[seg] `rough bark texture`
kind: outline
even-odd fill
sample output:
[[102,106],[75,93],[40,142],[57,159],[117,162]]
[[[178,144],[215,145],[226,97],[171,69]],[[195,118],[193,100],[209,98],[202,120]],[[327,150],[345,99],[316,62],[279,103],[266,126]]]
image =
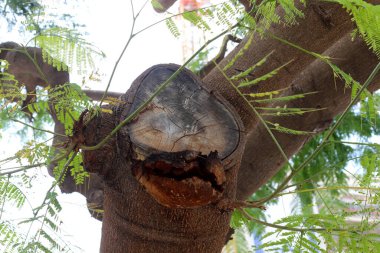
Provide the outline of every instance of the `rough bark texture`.
[[[92,187],[94,199],[99,202],[102,187],[96,188],[104,182],[104,215],[101,252],[219,252],[225,243],[231,211],[227,204],[236,198],[244,199],[252,194],[278,171],[285,161],[262,125],[252,111],[218,69],[214,69],[201,81],[187,71],[181,72],[170,87],[161,94],[136,118],[125,126],[100,149],[84,152],[84,165],[88,171],[101,177]],[[349,104],[351,91],[339,80],[335,80],[329,67],[311,56],[269,37],[262,39],[256,35],[251,45],[226,73],[230,77],[248,68],[275,49],[264,66],[251,73],[253,78],[264,74],[293,59],[293,62],[281,70],[278,75],[263,84],[245,90],[244,92],[260,92],[288,88],[283,95],[290,95],[317,91],[319,93],[285,104],[289,107],[312,108],[327,108],[304,116],[264,117],[266,121],[276,122],[285,127],[317,133],[329,127],[334,117]],[[366,79],[378,60],[361,40],[351,41],[350,34],[353,26],[348,14],[336,4],[311,1],[303,9],[306,17],[293,27],[274,26],[270,29],[271,33],[309,50],[332,56],[337,65],[361,82]],[[170,65],[161,65],[153,68],[142,74],[122,98],[123,102],[111,114],[104,113],[92,119],[84,130],[85,144],[89,146],[97,144],[148,97],[177,67]],[[300,136],[274,133],[288,157],[296,153],[312,135]],[[249,40],[249,35],[235,50],[219,64],[222,68],[240,51]],[[380,88],[379,76],[370,87],[372,91]],[[206,189],[202,197],[196,195],[199,189]],[[283,106],[285,103],[272,103],[265,106]],[[62,133],[62,126],[57,124],[56,131]],[[76,187],[68,184],[71,191]],[[162,1],[170,5],[173,1]]]
[[[313,131],[317,133],[329,127],[334,117],[340,113],[349,103],[351,91],[343,88],[344,84],[339,80],[335,80],[331,70],[327,65],[296,49],[271,38],[262,39],[255,37],[251,45],[231,68],[226,73],[230,77],[248,68],[273,50],[275,51],[265,64],[256,72],[252,78],[267,73],[291,60],[295,60],[264,84],[246,90],[246,92],[260,92],[290,87],[286,95],[318,91],[317,95],[309,96],[302,100],[289,103],[287,107],[312,108],[326,108],[325,110],[300,117],[265,118],[265,120],[276,122],[285,127],[307,131]],[[285,39],[310,51],[326,54],[334,58],[333,62],[354,77],[357,81],[364,81],[368,76],[378,60],[375,56],[361,40],[351,41],[350,35],[353,25],[348,14],[336,4],[312,2],[304,9],[305,17],[298,25],[290,27],[275,26],[269,30],[278,37]],[[276,173],[281,167],[285,161],[262,125],[258,123],[258,119],[253,112],[236,93],[217,68],[203,79],[207,87],[218,92],[233,105],[241,117],[248,135],[247,141],[238,178],[238,199],[245,199],[253,193]],[[281,134],[275,134],[288,157],[296,153],[307,141],[311,136],[300,136]],[[221,67],[225,66],[249,40],[248,36],[232,53],[221,62]],[[379,81],[377,77],[370,89],[375,90],[379,88]],[[276,107],[277,103],[265,106]],[[380,1],[371,1],[376,4]]]
[[[85,165],[91,172],[100,174],[106,183],[104,195],[104,214],[102,235],[101,252],[220,252],[226,239],[231,211],[218,203],[224,203],[235,199],[237,170],[239,166],[244,142],[240,121],[224,100],[204,91],[199,80],[189,70],[183,70],[172,82],[165,92],[159,94],[146,110],[119,131],[117,135],[107,144],[99,150],[83,152]],[[97,117],[88,124],[85,133],[86,145],[94,145],[103,138],[121,121],[129,115],[164,81],[174,73],[178,66],[168,65],[160,65],[151,68],[138,77],[122,100],[126,102],[114,109],[114,114]],[[210,140],[211,145],[196,141],[191,145],[172,145],[185,138],[199,135],[207,140],[215,134],[207,128],[220,130],[220,139],[229,140],[228,132],[236,137],[234,147],[228,146],[221,147]],[[147,125],[146,120],[152,117],[151,110],[162,108],[164,104],[167,112],[158,111],[161,118],[156,120],[167,127],[161,128],[151,122]],[[164,134],[171,145],[164,143],[159,148],[174,147],[164,152],[156,147],[155,140],[160,142]],[[149,144],[138,136],[153,130],[155,135]],[[140,166],[145,163],[144,167],[149,167],[149,171],[135,171],[135,166]],[[202,108],[202,113],[192,120],[186,117],[192,117]],[[199,149],[204,153],[212,152],[208,157],[201,155]],[[157,193],[163,189],[162,184],[171,190]],[[215,150],[224,155],[217,159]],[[194,103],[200,103],[192,107],[186,106]],[[199,191],[206,193],[199,198]],[[193,116],[187,114],[194,109]],[[224,111],[223,118],[218,110]],[[190,100],[176,99],[186,97]],[[135,131],[141,128],[145,131]],[[186,170],[193,171],[185,174]],[[182,118],[183,122],[177,120]]]
[[[265,120],[278,123],[282,126],[298,130],[319,133],[330,126],[334,118],[346,108],[351,100],[351,90],[340,80],[333,77],[332,72],[329,66],[321,61],[316,60],[300,73],[291,83],[291,88],[286,95],[298,93],[319,92],[304,99],[288,103],[287,107],[308,108],[326,108],[320,111],[306,114],[302,116],[280,117],[265,117]],[[255,128],[249,135],[243,158],[238,180],[239,184],[238,189],[238,199],[246,199],[268,180],[281,168],[285,161],[267,132],[260,123]],[[351,37],[348,33],[324,53],[338,60],[333,61],[356,80],[363,83],[369,75],[378,61],[377,57],[370,51],[363,41],[359,40],[351,41]],[[275,136],[284,150],[289,158],[298,151],[313,135],[293,135],[276,133]],[[369,88],[370,92],[380,88],[380,76],[377,77]],[[277,106],[279,104],[274,104],[273,107]]]

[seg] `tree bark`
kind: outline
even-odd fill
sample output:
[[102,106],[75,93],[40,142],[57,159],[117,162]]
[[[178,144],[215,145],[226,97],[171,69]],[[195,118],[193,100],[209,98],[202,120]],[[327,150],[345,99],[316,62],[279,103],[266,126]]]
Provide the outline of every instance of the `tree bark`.
[[[226,72],[227,77],[231,77],[247,69],[275,49],[264,65],[251,74],[254,79],[290,61],[294,60],[271,79],[258,86],[244,89],[244,94],[286,89],[282,95],[290,95],[317,92],[302,99],[286,103],[286,107],[311,108],[321,108],[322,110],[300,116],[275,117],[264,116],[265,120],[293,129],[313,132],[309,135],[291,135],[275,133],[276,138],[289,158],[296,153],[313,135],[329,127],[334,117],[343,111],[350,101],[351,90],[340,80],[336,80],[329,66],[302,52],[268,36],[263,39],[257,35],[247,38],[228,56],[201,81],[187,70],[180,72],[170,85],[133,119],[125,125],[101,148],[91,151],[83,147],[85,169],[104,180],[104,215],[101,252],[220,252],[226,240],[231,212],[231,204],[234,200],[247,198],[275,174],[286,161],[279,152],[266,130],[250,107],[236,92],[230,83],[220,71],[244,48],[247,43],[252,43]],[[306,17],[293,27],[273,26],[269,33],[296,44],[308,50],[332,56],[336,64],[360,82],[364,81],[378,61],[376,57],[360,39],[351,41],[350,34],[353,26],[349,16],[342,8],[335,4],[312,1],[303,9]],[[158,65],[144,72],[134,83],[128,92],[120,98],[124,102],[112,109],[113,113],[103,113],[95,117],[85,114],[85,119],[89,121],[83,130],[86,147],[95,145],[108,136],[113,129],[154,93],[156,88],[177,70],[179,66],[167,65]],[[371,92],[378,89],[380,85],[378,76],[370,88]],[[264,106],[284,106],[284,103],[271,103]],[[57,132],[62,131],[57,123]]]
[[[100,174],[105,181],[104,204],[104,216],[102,234],[101,252],[220,252],[226,240],[232,210],[225,204],[235,199],[237,172],[240,162],[245,140],[240,120],[225,100],[204,89],[200,80],[188,70],[182,70],[165,90],[156,96],[146,109],[124,127],[103,148],[92,151],[84,151],[84,166],[91,172]],[[90,121],[84,132],[87,146],[95,145],[112,131],[118,123],[126,118],[147,99],[151,96],[158,86],[175,73],[179,66],[169,65],[158,65],[149,69],[136,79],[130,89],[121,99],[124,103],[113,109],[113,114],[103,114]]]
[[[332,71],[328,65],[296,49],[271,38],[262,39],[255,37],[251,45],[241,58],[227,71],[227,75],[231,77],[240,71],[247,69],[275,48],[274,57],[270,57],[266,63],[256,72],[254,77],[267,73],[293,59],[295,60],[271,79],[258,87],[254,87],[245,91],[247,93],[261,92],[289,88],[285,95],[291,95],[312,92],[319,92],[301,100],[288,103],[286,107],[309,108],[327,108],[321,111],[301,116],[273,117],[264,117],[264,119],[288,128],[318,133],[330,126],[334,117],[343,111],[350,101],[351,90],[345,87],[343,82],[334,78]],[[311,2],[304,10],[305,17],[298,25],[286,28],[275,25],[270,31],[278,37],[285,39],[310,51],[332,56],[334,63],[352,76],[358,81],[363,82],[368,76],[378,61],[377,57],[370,51],[365,43],[359,39],[352,41],[350,36],[353,26],[348,14],[336,4]],[[258,120],[254,113],[233,89],[218,69],[214,69],[210,74],[203,79],[207,88],[218,92],[232,104],[242,118],[248,137],[238,178],[237,199],[244,199],[248,197],[269,180],[284,164],[285,160],[263,126]],[[275,133],[276,138],[289,158],[295,154],[313,135],[292,135]],[[242,49],[249,39],[248,37],[232,53],[221,62],[220,66],[222,68]],[[377,90],[379,86],[379,78],[378,76],[370,87],[371,91]],[[326,23],[326,17],[321,16],[320,8],[326,13],[330,13],[329,23]],[[277,103],[264,106],[277,107]],[[371,1],[376,4],[380,1]]]

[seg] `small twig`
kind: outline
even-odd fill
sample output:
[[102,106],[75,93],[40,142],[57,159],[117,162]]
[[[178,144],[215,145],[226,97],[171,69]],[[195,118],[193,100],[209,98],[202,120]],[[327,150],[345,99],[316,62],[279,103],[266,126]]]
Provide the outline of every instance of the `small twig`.
[[198,75],[202,78],[209,74],[215,66],[215,63],[219,64],[224,58],[227,51],[227,45],[229,41],[236,42],[234,43],[239,43],[243,40],[241,39],[236,37],[230,34],[224,37],[223,41],[218,54],[209,62],[198,72]]
[[[0,176],[6,175],[10,175],[19,172],[34,168],[48,165],[47,161],[42,163],[40,163],[32,165],[28,165],[20,167],[16,167],[3,169],[1,170],[8,170],[16,168],[19,168],[14,170],[13,171],[0,173]],[[50,161],[50,164],[57,162],[67,157],[74,148],[77,145],[75,144],[70,144],[66,152],[61,155],[59,155],[54,158]]]
[[46,165],[45,161],[44,163],[40,163],[31,165],[27,165],[23,166],[13,167],[2,169],[0,171],[2,171],[14,169],[14,170],[8,172],[4,172],[0,173],[0,176],[8,175],[12,175],[12,174],[24,171],[30,169],[40,167]]
[[[370,85],[377,74],[380,70],[380,61],[372,71],[365,82],[360,88],[354,97],[344,111],[339,117],[335,124],[329,129],[324,137],[321,142],[310,156],[305,159],[301,165],[297,168],[292,170],[291,172],[273,193],[262,199],[258,201],[261,203],[265,203],[273,198],[282,191],[294,176],[309,164],[309,162],[317,156],[322,149],[326,144],[328,140],[342,122],[352,107],[359,99],[364,90]],[[310,54],[310,52],[288,41],[278,37],[272,34],[269,36],[285,44],[300,50],[303,52]],[[330,63],[326,61],[327,65]],[[311,54],[311,55],[316,56],[312,54]]]
[[244,208],[257,208],[262,210],[266,210],[266,207],[262,205],[258,205],[257,202],[251,201],[230,200],[229,200],[228,199],[226,200],[221,200],[217,205],[220,209],[225,210],[230,210]]
[[12,118],[11,120],[15,122],[19,123],[26,126],[38,131],[46,132],[52,134],[56,136],[67,137],[67,136],[62,134],[56,133],[52,131],[38,128],[26,123],[19,120],[15,119]]
[[[67,160],[63,167],[61,172],[58,178],[51,186],[48,190],[43,201],[41,205],[35,209],[34,214],[34,218],[36,217],[38,213],[44,205],[46,201],[48,198],[48,194],[58,185],[59,185],[65,175],[70,164],[73,160],[77,154],[77,152],[74,152],[71,157]],[[67,157],[66,153],[64,157]]]
[[[263,118],[260,114],[239,89],[231,80],[226,74],[220,67],[219,64],[215,64],[218,69],[220,72],[240,96],[240,97],[244,99],[247,104],[258,118],[260,122],[261,122],[273,141],[277,147],[283,158],[286,162],[289,167],[293,170],[293,166],[290,162],[288,157],[285,153],[283,149],[271,130]],[[265,202],[260,202],[261,204]]]
[[300,232],[332,232],[330,231],[339,232],[345,232],[358,233],[355,231],[351,231],[344,229],[338,229],[330,228],[332,229],[324,228],[305,228],[289,227],[275,224],[266,222],[255,218],[244,210],[244,209],[239,208],[238,210],[249,220],[262,225],[278,229],[291,231]]
[[115,63],[110,76],[108,83],[101,99],[100,98],[100,102],[99,106],[101,106],[104,100],[108,94],[108,89],[109,89],[113,79],[116,71],[120,62],[130,43],[134,37],[135,36],[134,31],[137,17],[133,16],[135,15],[134,13],[133,4],[131,0],[132,12],[132,16],[133,14],[132,21],[132,26],[131,28],[129,37],[122,50],[118,58]]

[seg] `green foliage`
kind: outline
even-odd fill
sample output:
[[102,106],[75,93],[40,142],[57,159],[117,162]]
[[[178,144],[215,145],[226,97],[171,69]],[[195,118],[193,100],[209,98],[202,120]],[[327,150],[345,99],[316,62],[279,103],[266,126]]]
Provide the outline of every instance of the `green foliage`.
[[210,27],[207,23],[202,17],[195,12],[186,12],[182,14],[183,18],[191,23],[195,26],[202,30],[207,31],[212,29]]
[[261,76],[250,81],[244,82],[245,83],[241,83],[237,86],[240,88],[253,85],[257,85],[258,83],[269,79],[274,76],[284,67],[290,63],[291,62],[288,62],[281,66]]
[[[276,251],[281,250],[285,252],[329,252],[333,251],[344,252],[376,252],[375,250],[379,249],[380,242],[378,240],[380,236],[376,234],[365,234],[363,230],[359,233],[345,226],[342,216],[334,215],[322,215],[318,214],[304,215],[294,215],[278,220],[275,224],[283,227],[272,232],[265,234],[262,239],[266,242],[255,249],[264,249],[267,251]],[[317,233],[312,230],[317,230],[322,227]],[[321,246],[326,244],[326,247]]]
[[42,49],[43,59],[51,65],[55,67],[59,70],[70,70],[74,68],[74,66],[79,73],[85,73],[87,69],[95,69],[93,56],[104,57],[104,53],[99,50],[82,38],[80,33],[75,30],[59,27],[53,27],[42,31],[34,38],[35,43]]
[[22,0],[1,0],[0,3],[1,16],[2,16],[7,20],[8,24],[8,29],[11,30],[18,20],[23,18],[28,17],[37,13],[43,9],[42,5],[40,5],[39,1],[35,0],[30,0],[26,1]]
[[81,155],[77,155],[73,160],[71,164],[72,167],[70,169],[71,176],[74,178],[76,184],[83,184],[85,179],[85,178],[89,177],[89,173],[86,171],[84,169],[82,165],[83,164],[82,157]]
[[[49,99],[54,105],[55,112],[59,121],[64,125],[67,136],[72,134],[74,122],[78,120],[80,115],[82,111],[91,107],[92,105],[89,99],[82,90],[77,84],[68,83],[50,90]],[[45,110],[47,109],[44,102],[38,102],[37,105],[39,108],[39,110]]]
[[[303,14],[295,5],[294,0],[280,0],[276,1],[262,1],[257,7],[257,11],[255,12],[257,20],[260,20],[260,30],[266,31],[272,24],[278,24],[282,23],[288,25],[293,25],[297,23],[297,18],[303,18]],[[276,7],[281,7],[285,13],[284,17],[282,19],[276,12]],[[303,2],[305,1],[300,1]]]
[[[252,66],[240,73],[231,77],[231,80],[236,80],[241,79],[246,77],[258,67],[262,66],[267,60],[268,59],[270,55],[272,55],[274,51],[271,52],[265,56]],[[245,83],[241,83],[237,86],[240,87],[244,87],[250,85],[250,84]],[[227,69],[226,67],[225,70]]]
[[22,191],[20,190],[18,186],[9,181],[9,178],[0,177],[0,194],[1,198],[0,200],[0,204],[2,207],[1,211],[0,209],[0,214],[2,214],[4,210],[3,209],[5,202],[9,203],[10,204],[14,204],[17,208],[21,208],[24,204],[26,199],[26,197]]
[[311,132],[310,132],[298,130],[287,128],[277,123],[273,123],[269,121],[264,122],[271,128],[269,129],[275,130],[282,133],[297,135],[311,135],[315,133]]
[[0,245],[1,245],[0,249],[1,249],[5,250],[2,252],[17,252],[16,249],[15,249],[20,240],[21,239],[19,234],[15,231],[15,229],[12,225],[7,222],[0,222]]
[[165,22],[169,30],[175,38],[179,38],[180,34],[181,35],[177,26],[173,20],[172,18],[169,18],[165,20]]
[[[353,100],[362,86],[359,82],[352,78],[350,74],[345,72],[336,65],[332,63],[329,57],[313,52],[307,50],[293,43],[278,37],[272,34],[271,37],[283,43],[301,51],[312,56],[321,61],[329,65],[333,72],[335,78],[342,80],[347,88],[351,88],[351,96]],[[376,107],[374,102],[373,95],[365,88],[360,95],[360,101],[359,105],[363,107],[361,110],[368,114],[370,119],[376,118]]]
[[338,3],[342,5],[351,15],[356,24],[357,28],[353,32],[354,35],[359,34],[376,54],[380,58],[380,33],[378,28],[380,25],[380,7],[366,2],[362,0],[329,0],[329,1]]
[[209,57],[211,49],[209,50],[205,50],[196,55],[196,56],[186,67],[195,73],[199,73],[202,69],[208,62]]
[[[216,30],[218,30],[232,27],[242,18],[243,14],[243,10],[240,5],[234,2],[230,1],[226,1],[221,3],[203,8],[198,9],[191,11],[186,11],[180,14],[184,20],[190,23],[201,31],[204,32],[215,33]],[[169,15],[165,22],[169,30],[173,35],[174,37],[178,38],[180,35],[179,29],[172,18],[178,15]]]
[[[248,49],[252,43],[254,36],[254,34],[251,34],[248,39],[246,43],[244,45],[234,57],[231,61],[230,60],[223,69],[223,71],[225,71],[232,67],[238,59],[244,55],[244,54]],[[266,62],[266,58],[264,58],[265,60]]]
[[[56,178],[56,180],[60,180],[59,183],[62,183],[65,178],[67,172],[69,169],[70,174],[72,175],[74,179],[76,184],[83,184],[86,177],[90,177],[88,172],[84,170],[82,163],[82,159],[81,155],[75,155],[75,156],[72,160],[68,166],[66,166],[67,163],[69,159],[65,158],[59,161],[57,165],[54,169],[54,174]],[[70,157],[74,154],[72,153],[71,153],[69,157]]]
[[27,142],[25,146],[16,153],[16,156],[19,161],[20,165],[22,159],[26,159],[30,165],[31,164],[40,163],[46,160],[46,157],[48,157],[50,151],[50,147],[45,143],[37,143],[36,141],[32,140]]
[[[20,88],[18,82],[14,77],[14,76],[8,73],[5,72],[0,74],[0,106],[3,107],[5,106],[6,102],[22,99],[26,98],[23,94],[21,94]],[[0,66],[5,70],[7,70],[9,65],[7,61],[0,59]]]
[[[46,193],[46,197],[44,201],[41,205],[34,209],[35,216],[33,218],[27,219],[18,224],[31,224],[37,221],[41,222],[40,228],[36,232],[31,239],[22,243],[17,245],[18,249],[17,253],[18,252],[23,252],[27,253],[32,252],[73,252],[70,248],[65,242],[61,240],[57,234],[60,232],[60,227],[61,221],[58,215],[62,208],[57,199],[57,195],[54,191],[50,191]],[[40,216],[38,215],[43,209],[44,214]]]

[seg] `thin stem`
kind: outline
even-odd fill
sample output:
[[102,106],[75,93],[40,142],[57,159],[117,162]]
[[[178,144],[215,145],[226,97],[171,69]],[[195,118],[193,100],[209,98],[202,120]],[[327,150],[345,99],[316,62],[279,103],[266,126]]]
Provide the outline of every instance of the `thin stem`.
[[380,144],[374,143],[363,143],[359,142],[343,141],[327,141],[327,143],[339,143],[351,145],[361,145],[365,146],[378,147],[380,146]]
[[258,118],[260,121],[262,123],[274,142],[278,149],[290,168],[293,169],[288,157],[287,156],[279,143],[273,133],[271,129],[270,129],[265,121],[258,112],[255,108],[248,100],[238,88],[239,87],[235,86],[225,73],[216,62],[214,62],[216,67],[231,85],[240,96],[240,97],[244,99],[247,104],[252,110]]
[[137,11],[136,18],[140,15],[142,11],[145,7],[146,5],[149,1],[150,0],[146,0],[138,12]]
[[45,161],[44,163],[41,163],[30,165],[16,167],[12,167],[3,169],[1,171],[14,169],[16,169],[8,172],[4,172],[0,173],[0,176],[9,175],[11,175],[15,173],[21,172],[26,170],[35,168],[40,167],[46,165]]
[[221,5],[227,1],[213,5],[205,7],[190,11],[182,12],[183,13],[174,14],[169,17],[165,18],[153,23],[154,24],[149,25],[144,28],[143,28],[135,33],[134,35],[137,35],[153,27],[154,26],[167,20],[178,16],[182,16],[184,14],[188,13],[197,12],[197,11],[206,9],[215,7],[219,5]]
[[62,134],[56,133],[52,131],[38,128],[26,123],[16,119],[10,119],[13,121],[21,124],[31,128],[38,131],[46,132],[52,134],[56,136],[64,137],[68,137],[67,136]]
[[[12,171],[0,173],[0,176],[6,175],[10,175],[19,172],[24,171],[29,169],[48,165],[48,163],[46,162],[45,162],[37,164],[24,166],[20,167],[16,167],[3,169],[3,170],[7,170],[15,168],[20,168]],[[51,163],[55,163],[67,157],[75,147],[75,144],[71,144],[67,149],[68,150],[64,153],[60,155],[58,155],[50,161],[50,165]]]
[[[66,173],[66,171],[68,167],[73,160],[77,154],[77,152],[74,152],[71,157],[67,160],[63,167],[61,172],[58,178],[51,186],[48,190],[42,203],[39,207],[35,209],[34,214],[34,218],[36,217],[39,211],[43,207],[45,203],[48,198],[48,194],[61,182]],[[67,155],[64,156],[67,157]]]
[[278,229],[291,231],[300,232],[332,232],[330,231],[339,232],[348,232],[355,233],[355,231],[351,231],[344,229],[336,229],[330,228],[332,229],[322,228],[303,228],[289,227],[271,223],[266,222],[255,218],[244,210],[245,209],[239,209],[242,213],[247,219],[259,224],[270,227]]
[[133,0],[130,0],[131,9],[132,15],[133,20],[137,19],[136,18],[134,10]]
[[306,189],[294,191],[280,193],[275,196],[278,197],[279,197],[292,194],[296,194],[309,192],[318,191],[323,191],[342,190],[354,190],[358,191],[362,190],[379,191],[380,191],[380,188],[370,187],[366,187],[348,186],[330,186],[326,187],[323,187],[310,189]]
[[311,160],[319,154],[319,153],[328,142],[328,140],[341,123],[348,113],[352,107],[357,101],[362,93],[370,84],[373,80],[376,75],[380,70],[380,61],[375,67],[367,79],[361,87],[355,96],[351,101],[344,111],[340,116],[334,125],[329,129],[324,137],[321,142],[310,156],[305,159],[301,165],[290,173],[282,183],[272,194],[265,198],[259,201],[259,203],[264,203],[275,197],[279,193],[283,190],[283,189],[290,181],[293,177],[297,173],[307,166]]
[[0,166],[5,164],[17,158],[17,157],[15,154],[14,156],[8,157],[4,159],[0,160],[0,164],[1,162]]
[[131,0],[133,18],[132,25],[129,37],[122,51],[114,65],[111,75],[106,88],[100,101],[100,103],[99,107],[102,105],[104,100],[106,96],[110,86],[115,74],[117,68],[123,56],[131,41],[134,37],[135,36],[134,31],[134,29],[136,21],[136,16],[135,18],[134,13],[133,4]]

